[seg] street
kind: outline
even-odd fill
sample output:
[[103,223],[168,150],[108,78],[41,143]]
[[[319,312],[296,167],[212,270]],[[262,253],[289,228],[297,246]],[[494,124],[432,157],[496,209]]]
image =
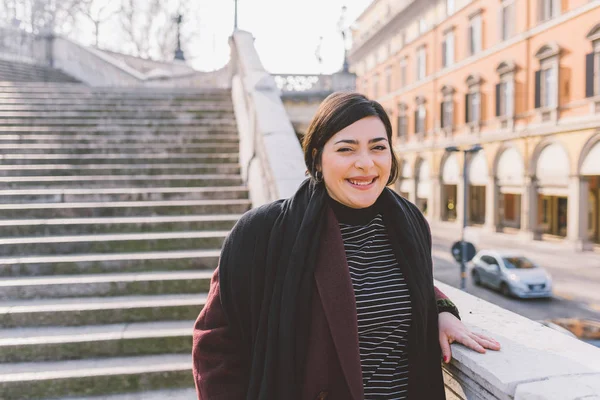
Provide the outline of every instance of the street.
[[[600,320],[600,308],[597,302],[597,297],[593,296],[591,292],[593,288],[600,289],[600,268],[588,268],[581,272],[566,270],[559,264],[564,261],[560,256],[554,255],[550,256],[542,251],[528,250],[526,255],[549,271],[553,277],[554,283],[554,297],[550,299],[524,299],[508,298],[490,288],[474,286],[469,273],[466,284],[466,292],[533,320],[546,320],[558,318],[580,318]],[[460,265],[451,257],[450,248],[453,242],[447,238],[439,237],[434,237],[433,251],[434,269],[434,277],[442,282],[458,288],[460,284]],[[571,294],[580,288],[580,295],[576,296]],[[600,261],[600,255],[593,255],[598,257]],[[488,244],[485,248],[491,248]],[[482,246],[476,246],[479,250]],[[599,278],[595,281],[589,280]]]

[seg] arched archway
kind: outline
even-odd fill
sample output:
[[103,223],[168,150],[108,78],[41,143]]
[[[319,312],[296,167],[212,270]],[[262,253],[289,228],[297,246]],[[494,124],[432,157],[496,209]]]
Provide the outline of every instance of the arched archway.
[[467,167],[468,187],[468,224],[483,225],[486,221],[486,198],[489,194],[487,192],[488,185],[490,180],[485,151],[481,150],[470,157]]
[[508,146],[499,150],[494,169],[499,193],[498,209],[499,227],[503,230],[506,228],[521,229],[521,224],[522,197],[524,194],[525,182],[524,178],[525,172],[523,157],[516,147]]
[[458,189],[461,176],[459,159],[456,153],[448,153],[442,161],[440,178],[441,180],[441,196],[442,200],[441,205],[441,219],[444,221],[456,221],[458,214]]
[[561,142],[551,140],[540,143],[536,149],[531,167],[536,178],[537,194],[537,224],[542,233],[566,238],[567,232],[570,165],[569,156]]
[[404,159],[400,165],[400,174],[399,181],[397,186],[399,194],[409,200],[414,201],[415,182],[413,170],[413,166],[411,164],[408,160]]
[[428,161],[420,157],[417,161],[415,170],[416,182],[416,190],[415,203],[424,215],[428,215],[428,209],[430,205],[430,201],[432,188],[430,175],[430,167]]
[[588,186],[587,191],[587,203],[588,207],[585,211],[587,222],[586,231],[587,239],[595,243],[600,244],[600,132],[589,140],[584,147],[581,153],[578,165],[579,174]]

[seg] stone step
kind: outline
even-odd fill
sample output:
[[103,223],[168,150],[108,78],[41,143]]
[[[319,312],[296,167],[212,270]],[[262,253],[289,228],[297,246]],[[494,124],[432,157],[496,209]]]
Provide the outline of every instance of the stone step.
[[233,111],[233,106],[231,101],[210,100],[184,100],[162,99],[161,98],[141,100],[131,99],[101,99],[89,98],[3,98],[0,107],[6,107],[7,110],[11,107],[35,110],[37,109],[42,110],[47,109],[52,110],[57,108],[78,110],[79,109],[91,109],[95,110],[100,109],[111,110],[120,108],[146,110],[152,109],[181,110],[222,110]]
[[66,147],[78,144],[93,144],[97,146],[105,146],[116,143],[121,144],[167,144],[203,144],[208,145],[215,144],[228,143],[238,145],[239,139],[238,135],[224,134],[199,134],[195,132],[181,132],[168,134],[162,133],[141,133],[137,132],[134,134],[117,134],[105,135],[104,133],[88,134],[80,134],[76,133],[68,134],[61,133],[49,134],[0,134],[0,144],[57,144],[59,143]]
[[177,163],[237,163],[239,158],[238,153],[225,153],[211,154],[207,153],[197,154],[174,154],[158,153],[154,154],[144,153],[109,153],[107,154],[82,154],[78,155],[68,154],[6,154],[0,155],[0,159],[3,164],[16,164],[47,163],[51,164],[60,161],[71,164],[102,163],[111,163],[115,162],[124,163],[166,163],[170,162]]
[[133,233],[82,235],[74,235],[40,236],[9,238],[0,238],[0,257],[6,257],[24,255],[86,254],[84,253],[105,254],[124,252],[132,252],[163,251],[195,249],[212,249],[221,247],[229,230],[221,230],[219,231],[189,231],[138,233]]
[[150,127],[177,126],[183,125],[189,127],[206,126],[204,127],[225,126],[236,126],[236,122],[234,118],[220,118],[196,119],[190,120],[165,118],[161,119],[156,118],[151,120],[144,118],[135,119],[130,117],[120,118],[114,116],[109,118],[84,118],[80,119],[72,118],[41,118],[37,117],[27,118],[10,118],[0,119],[0,124],[4,126],[77,126],[83,127],[87,126],[96,127],[119,125],[120,126],[130,126],[132,125]]
[[18,134],[23,135],[43,133],[80,134],[91,134],[104,136],[130,134],[138,134],[142,135],[151,134],[178,134],[183,133],[206,134],[216,135],[233,134],[237,135],[237,126],[178,126],[174,127],[168,126],[161,126],[157,127],[147,126],[126,126],[112,125],[97,127],[99,126],[4,126],[0,125],[0,132],[11,134]]
[[233,118],[233,110],[208,110],[201,108],[194,110],[186,111],[163,109],[149,109],[126,110],[117,107],[107,110],[101,109],[82,111],[74,110],[40,111],[42,110],[28,111],[4,111],[0,109],[0,123],[6,119],[17,118],[21,119],[38,118],[43,118],[52,119],[56,118],[93,120],[96,119],[147,119],[151,120],[164,119],[182,120],[191,121],[196,120]]
[[80,165],[64,164],[54,164],[50,166],[46,164],[12,165],[0,165],[0,176],[43,176],[47,175],[54,176],[63,176],[78,175],[82,176],[95,174],[112,175],[127,175],[138,174],[149,175],[172,174],[194,175],[207,174],[224,174],[228,175],[240,173],[240,166],[236,164],[176,164],[84,164]]
[[[206,294],[177,294],[171,295],[136,296],[95,297],[56,299],[15,300],[0,300],[0,326],[5,328],[28,327],[101,325],[122,323],[187,320],[196,319],[206,300]],[[0,368],[0,382],[2,374],[2,368]]]
[[138,391],[149,391],[161,389],[180,388],[190,389],[194,384],[191,369],[192,362],[191,355],[165,354],[159,355],[47,362],[13,363],[0,365],[0,392],[3,396],[3,400],[39,400],[55,397],[104,395]]
[[[52,82],[31,82],[17,83],[10,81],[4,81],[0,80],[0,87],[5,88],[13,88],[22,89],[31,87],[42,88],[60,88],[64,89],[76,87],[83,88],[87,88],[87,86],[81,83]],[[17,64],[14,61],[0,60],[0,64],[13,66]]]
[[186,271],[191,270],[195,271],[204,269],[213,270],[217,267],[220,250],[215,249],[211,250],[178,251],[160,252],[145,252],[110,254],[58,255],[52,256],[28,256],[0,258],[0,276],[5,277],[41,276],[55,275],[130,272],[167,271]]
[[104,297],[136,295],[194,294],[208,292],[213,271],[208,270],[199,271],[182,271],[102,274],[31,277],[16,277],[10,278],[4,277],[0,282],[0,300],[12,300],[45,299],[80,297]]
[[200,215],[137,217],[115,218],[68,218],[34,219],[0,220],[0,237],[23,237],[69,235],[117,234],[121,233],[191,231],[216,230],[230,230],[237,221],[241,215],[237,214],[212,215]]
[[191,354],[192,340],[191,336],[194,320],[164,321],[145,323],[117,324],[70,327],[22,328],[0,329],[0,363],[13,363],[74,360],[92,358],[136,356],[156,354],[169,353]]
[[246,199],[235,199],[233,200],[183,200],[161,201],[137,201],[109,202],[46,203],[28,204],[0,204],[0,219],[13,219],[16,214],[21,218],[74,218],[97,217],[130,217],[180,215],[218,214],[236,214],[243,213],[250,209],[251,205],[250,201]]
[[171,143],[166,144],[162,143],[131,143],[115,144],[100,146],[96,143],[83,144],[79,143],[66,145],[61,143],[54,143],[12,144],[0,143],[0,152],[3,154],[34,154],[38,153],[47,154],[102,154],[106,153],[115,154],[126,152],[132,153],[143,152],[150,153],[154,152],[165,153],[182,153],[186,154],[193,153],[199,154],[210,153],[233,153],[239,150],[239,145],[234,143],[187,144]]
[[145,102],[157,101],[178,103],[181,102],[195,102],[197,103],[208,102],[212,103],[219,102],[226,104],[231,104],[231,97],[216,94],[198,95],[193,93],[187,94],[165,94],[159,93],[155,94],[147,93],[101,93],[97,92],[89,93],[76,93],[54,92],[41,91],[41,92],[5,91],[0,93],[0,100],[4,101],[17,100],[49,101],[58,100],[69,101],[72,103],[90,101],[99,101],[112,102],[127,101],[140,103]]
[[83,397],[73,397],[57,399],[51,399],[54,400],[162,400],[166,399],[173,400],[197,400],[197,396],[195,388],[191,388],[187,389],[183,389],[161,390],[123,394],[103,396]]
[[137,201],[197,200],[223,200],[248,199],[248,189],[243,186],[224,186],[222,187],[179,187],[133,188],[129,187],[123,188],[104,188],[34,189],[0,190],[0,204],[13,203],[55,203],[88,202]]
[[93,102],[89,101],[82,103],[75,103],[69,104],[69,108],[65,107],[66,103],[43,102],[33,103],[29,102],[16,104],[12,102],[0,104],[0,113],[15,112],[63,112],[68,109],[69,112],[91,112],[93,113],[111,111],[122,112],[130,112],[149,111],[153,110],[165,112],[213,112],[217,111],[233,113],[233,108],[232,103],[222,102],[203,102],[197,105],[195,102],[172,102],[168,103],[164,102],[160,103],[156,101],[147,104],[143,103],[136,105],[121,104],[116,102],[111,103],[104,101]]
[[52,187],[57,188],[84,187],[150,187],[175,186],[179,187],[186,186],[232,186],[241,185],[242,181],[240,175],[235,174],[231,175],[219,174],[214,175],[204,174],[194,174],[168,175],[165,174],[161,175],[100,175],[78,176],[24,176],[12,177],[0,176],[0,186],[13,189],[22,188],[48,188]]

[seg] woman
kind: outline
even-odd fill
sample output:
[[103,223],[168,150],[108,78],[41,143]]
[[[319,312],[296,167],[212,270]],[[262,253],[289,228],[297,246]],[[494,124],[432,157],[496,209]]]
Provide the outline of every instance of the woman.
[[232,399],[327,399],[331,400],[394,399],[445,399],[441,367],[441,347],[446,363],[450,360],[450,343],[456,340],[479,352],[500,347],[493,339],[471,333],[459,322],[457,309],[433,285],[430,232],[426,220],[414,205],[387,188],[397,177],[398,164],[392,149],[392,127],[382,106],[357,93],[335,93],[324,100],[311,123],[303,143],[305,162],[311,177],[304,182],[293,197],[251,210],[240,219],[225,242],[206,304],[195,324],[193,354],[195,379],[199,400]]

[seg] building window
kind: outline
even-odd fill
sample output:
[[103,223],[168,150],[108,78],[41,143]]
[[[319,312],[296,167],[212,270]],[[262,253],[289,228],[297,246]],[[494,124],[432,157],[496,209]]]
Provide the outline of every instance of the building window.
[[407,106],[403,103],[398,104],[398,117],[397,121],[398,137],[399,141],[402,143],[406,141],[408,133],[408,125]]
[[514,128],[514,123],[513,119],[515,112],[515,107],[514,103],[515,99],[515,88],[514,75],[516,68],[514,62],[502,62],[496,70],[499,75],[500,81],[496,86],[496,116],[500,118],[500,128]]
[[372,82],[372,97],[375,98],[379,97],[379,74],[375,74],[373,77]]
[[445,85],[442,88],[442,101],[440,109],[440,126],[443,132],[447,134],[452,132],[454,124],[454,98],[455,88]]
[[560,0],[538,0],[538,21],[543,22],[549,20],[558,16],[560,12]]
[[452,15],[455,11],[455,0],[446,0],[446,12],[448,16]]
[[425,18],[420,18],[419,21],[419,34],[422,34],[426,32],[428,28],[427,22]]
[[557,75],[556,66],[549,62],[541,71],[541,102],[540,107],[556,107],[557,97]]
[[455,36],[453,30],[448,30],[444,36],[442,44],[442,67],[445,68],[454,64],[455,42]]
[[419,139],[425,138],[426,130],[426,109],[425,100],[423,96],[417,96],[416,101],[417,106],[415,112],[415,133]]
[[502,11],[501,36],[501,40],[503,41],[507,40],[514,35],[515,19],[516,18],[514,0],[504,1],[502,5]]
[[471,131],[478,131],[481,121],[481,78],[476,75],[470,75],[466,80],[468,91],[465,97],[465,121]]
[[539,115],[542,122],[553,120],[556,121],[558,117],[557,106],[558,108],[559,86],[559,57],[560,49],[556,43],[552,43],[543,46],[535,53],[540,63],[540,70],[536,71],[535,76],[535,108],[539,110]]
[[388,94],[392,92],[392,68],[391,66],[387,66],[385,70],[386,88],[386,93],[388,93]]
[[478,53],[482,50],[482,20],[481,11],[479,11],[470,17],[468,30],[469,53],[470,55],[474,55]]
[[421,80],[425,78],[426,76],[426,50],[425,46],[422,46],[417,49],[416,62],[416,72],[417,80]]
[[[600,22],[588,33],[587,37],[592,43],[593,51],[586,55],[586,97],[593,97],[600,96]],[[595,107],[596,110],[599,107]]]
[[400,81],[401,87],[405,87],[407,84],[407,75],[408,61],[407,57],[403,57],[400,62]]

